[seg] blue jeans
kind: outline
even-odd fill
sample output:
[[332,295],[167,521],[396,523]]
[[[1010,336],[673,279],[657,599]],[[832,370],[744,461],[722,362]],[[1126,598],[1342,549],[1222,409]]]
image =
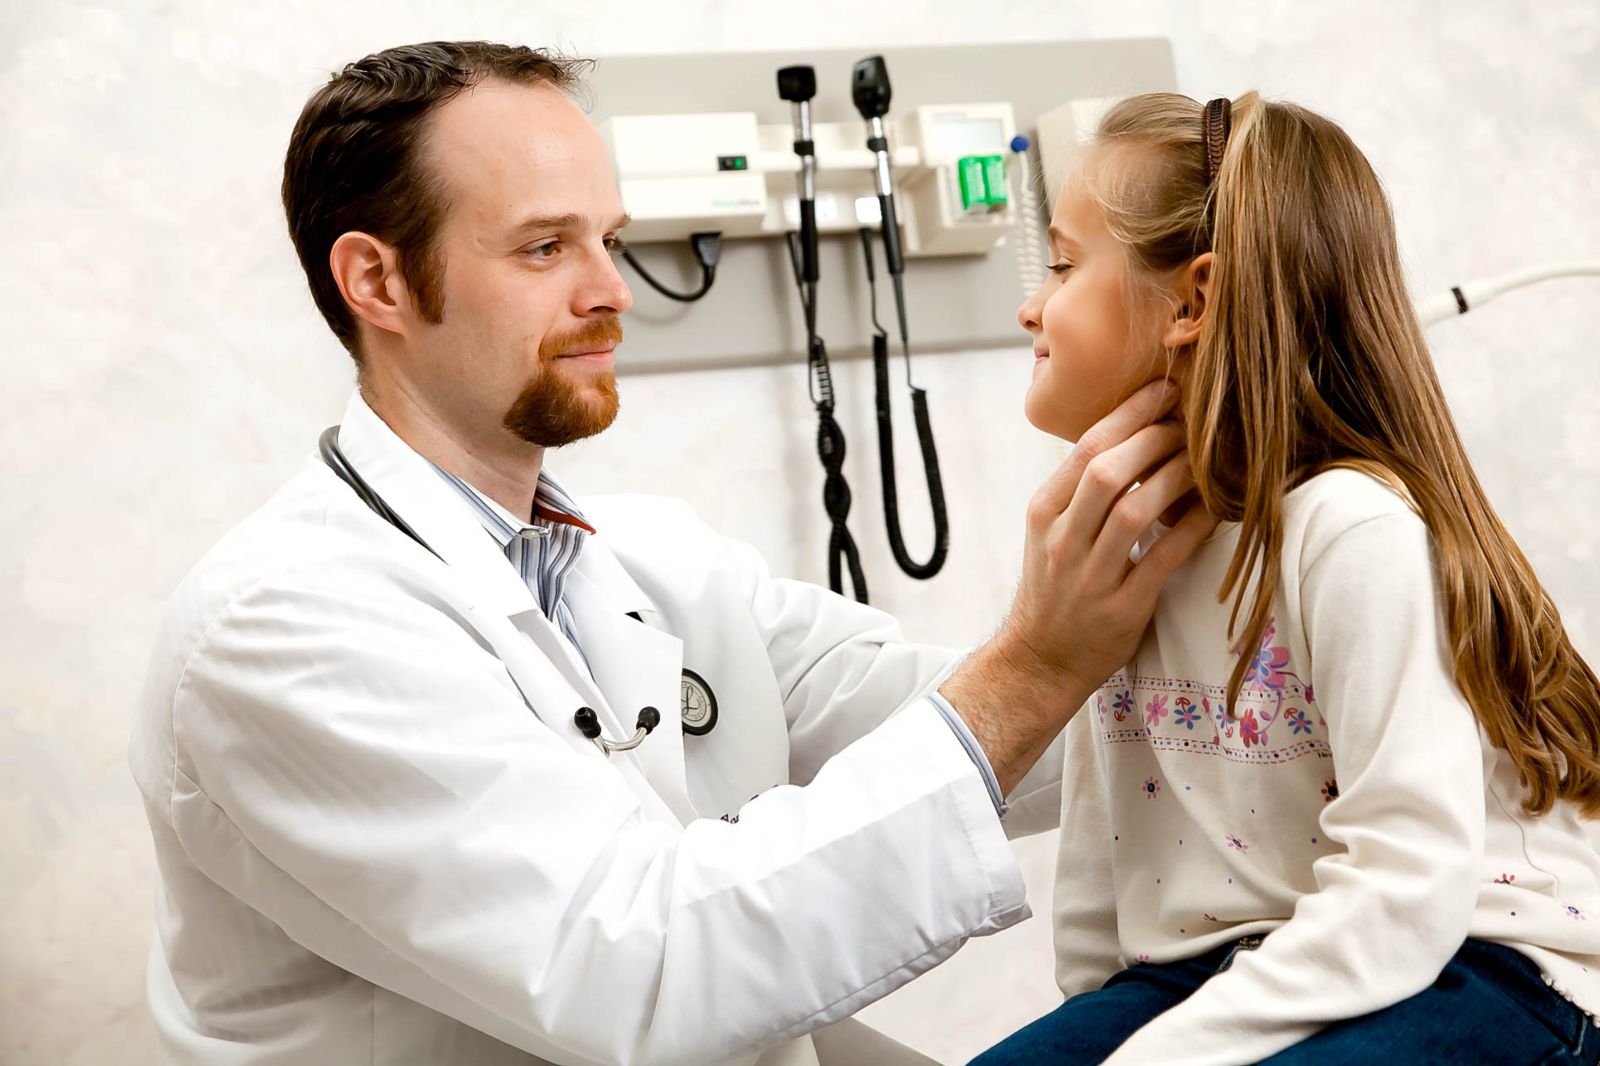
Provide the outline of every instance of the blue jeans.
[[[1600,1063],[1600,1030],[1584,1013],[1546,985],[1535,963],[1510,948],[1469,939],[1429,988],[1401,1002],[1368,1015],[1336,1023],[1264,1061],[1272,1066],[1332,1066],[1393,1062],[1414,1066],[1434,1064],[1492,1064],[1590,1066]],[[1132,966],[1112,976],[1100,990],[1080,994],[974,1059],[970,1066],[1015,1066],[1041,1064],[1072,1066],[1100,1063],[1146,1022],[1186,999],[1207,979],[1228,966],[1234,952],[1250,946],[1247,939],[1192,959],[1169,964]]]

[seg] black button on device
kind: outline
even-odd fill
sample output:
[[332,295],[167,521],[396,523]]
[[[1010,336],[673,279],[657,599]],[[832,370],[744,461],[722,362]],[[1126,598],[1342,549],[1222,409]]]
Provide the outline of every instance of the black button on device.
[[748,161],[745,155],[734,155],[730,156],[717,156],[717,171],[743,171],[748,170]]

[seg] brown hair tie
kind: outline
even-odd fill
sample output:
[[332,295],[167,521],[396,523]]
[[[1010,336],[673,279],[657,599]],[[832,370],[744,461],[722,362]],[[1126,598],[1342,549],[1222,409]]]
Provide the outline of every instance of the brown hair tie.
[[1231,101],[1227,98],[1215,98],[1205,105],[1203,117],[1204,182],[1208,188],[1218,175],[1231,129]]

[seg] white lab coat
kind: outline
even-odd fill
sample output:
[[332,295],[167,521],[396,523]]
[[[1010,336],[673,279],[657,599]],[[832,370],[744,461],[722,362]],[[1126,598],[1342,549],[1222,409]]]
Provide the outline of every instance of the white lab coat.
[[[173,1063],[594,1064],[816,1063],[809,1032],[845,1017],[949,956],[965,941],[1027,917],[1022,882],[979,774],[937,711],[920,697],[949,669],[949,652],[905,644],[890,617],[803,583],[772,579],[753,550],[715,535],[681,503],[634,497],[583,501],[593,535],[565,590],[593,678],[454,491],[355,397],[339,438],[351,463],[442,559],[380,520],[316,458],[196,567],[176,592],[156,648],[129,755],[154,834],[161,884],[148,990],[164,1056]],[[661,724],[635,752],[606,756],[573,725],[578,706],[595,708],[608,738],[628,737],[643,705],[662,709]],[[686,666],[710,683],[720,720],[707,736],[683,735],[679,681]],[[1044,766],[1017,792],[1016,829],[1039,829],[1056,809],[1059,772]]]

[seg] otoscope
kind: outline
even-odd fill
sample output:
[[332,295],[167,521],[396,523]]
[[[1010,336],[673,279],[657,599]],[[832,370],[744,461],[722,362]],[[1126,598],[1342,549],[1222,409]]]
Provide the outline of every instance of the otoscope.
[[[888,337],[879,327],[875,332],[873,345],[880,461],[886,522],[891,549],[898,565],[907,575],[924,580],[940,572],[948,552],[948,520],[925,391],[912,383],[903,277],[904,266],[892,184],[888,146],[883,119],[890,105],[891,88],[883,57],[873,56],[857,61],[852,70],[852,97],[856,108],[868,125],[867,147],[875,155],[875,177],[886,262],[893,283],[900,340],[929,493],[934,529],[934,545],[928,561],[920,564],[911,558],[905,547],[899,522],[888,377]],[[860,231],[866,257],[869,285],[873,282],[871,237],[869,228]]]
[[794,132],[794,151],[800,159],[799,186],[799,234],[802,256],[802,279],[813,286],[818,279],[815,201],[815,184],[816,164],[811,122],[810,103],[816,92],[815,70],[811,65],[784,67],[777,74],[779,96],[792,104]]
[[830,367],[825,344],[817,332],[816,294],[818,277],[817,236],[815,217],[815,158],[809,106],[816,89],[815,71],[812,66],[791,66],[777,71],[779,97],[793,104],[794,150],[800,159],[799,188],[799,231],[786,234],[797,289],[804,313],[807,337],[808,389],[818,415],[818,455],[825,472],[823,500],[831,525],[828,554],[830,589],[842,594],[844,570],[848,569],[856,601],[867,603],[867,584],[858,549],[845,522],[853,499],[842,469],[846,448],[845,434],[834,416],[835,401]]

